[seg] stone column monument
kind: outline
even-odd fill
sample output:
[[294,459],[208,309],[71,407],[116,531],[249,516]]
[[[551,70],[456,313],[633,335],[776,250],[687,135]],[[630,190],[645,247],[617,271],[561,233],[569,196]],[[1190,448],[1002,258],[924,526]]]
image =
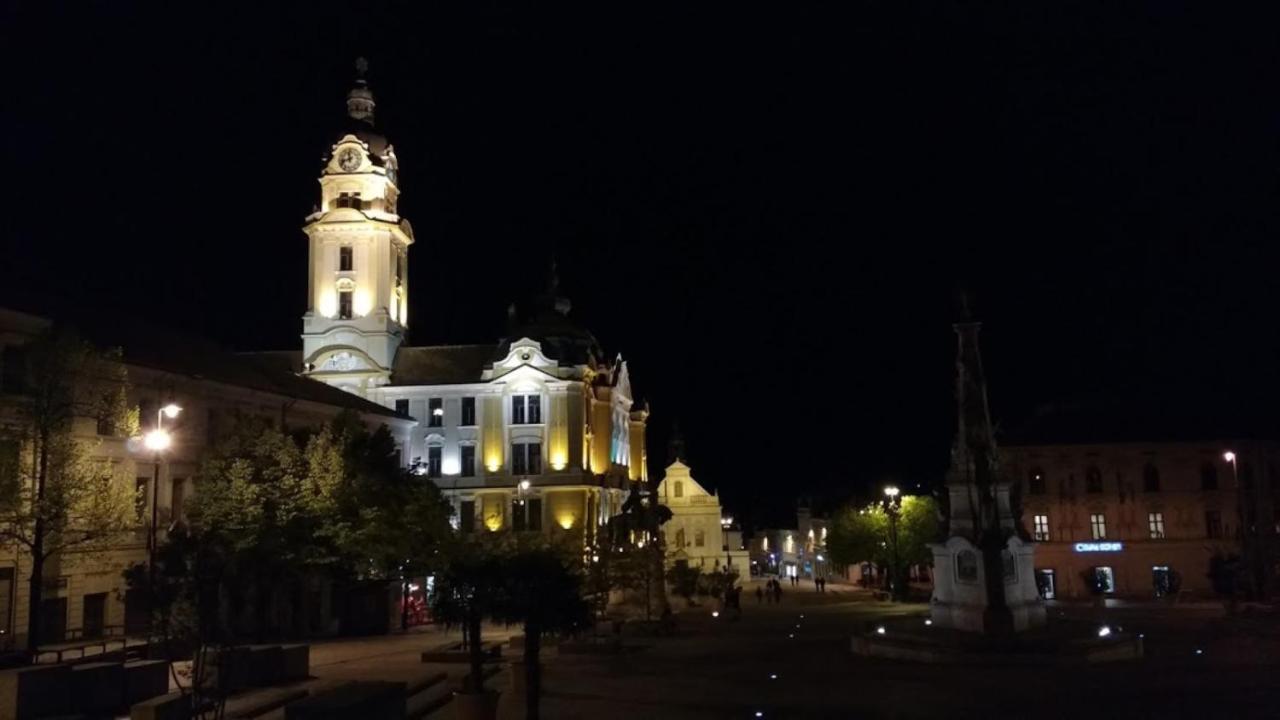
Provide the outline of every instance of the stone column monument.
[[931,546],[934,559],[934,589],[931,604],[931,616],[935,626],[994,635],[1007,635],[1045,624],[1045,612],[1034,579],[1034,547],[1021,525],[1021,509],[1010,502],[1011,483],[1001,475],[988,404],[978,339],[981,323],[972,321],[965,306],[962,321],[953,325],[958,337],[956,388],[958,426],[952,449],[944,499],[945,542]]

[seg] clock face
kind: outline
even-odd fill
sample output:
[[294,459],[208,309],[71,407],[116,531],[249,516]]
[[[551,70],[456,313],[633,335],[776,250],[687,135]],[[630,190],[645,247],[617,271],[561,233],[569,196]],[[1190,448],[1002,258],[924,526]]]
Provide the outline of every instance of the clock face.
[[349,172],[356,170],[362,163],[361,153],[357,150],[353,148],[346,148],[339,153],[338,158],[339,167],[343,170]]

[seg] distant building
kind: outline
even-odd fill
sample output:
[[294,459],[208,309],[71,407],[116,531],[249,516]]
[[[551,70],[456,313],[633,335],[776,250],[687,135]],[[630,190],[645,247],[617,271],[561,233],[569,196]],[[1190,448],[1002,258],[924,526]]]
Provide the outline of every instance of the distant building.
[[805,578],[828,577],[842,572],[833,566],[826,553],[827,531],[827,522],[825,518],[815,517],[807,504],[801,504],[797,510],[797,523],[794,529],[765,528],[755,531],[749,543],[750,559],[754,574]]
[[725,567],[731,568],[744,580],[750,576],[747,552],[741,548],[741,534],[737,532],[737,545],[730,546],[731,533],[727,533],[718,494],[710,493],[693,478],[689,467],[678,459],[667,468],[658,488],[658,501],[672,511],[672,517],[662,528],[668,564],[672,565],[682,562],[709,572]]
[[1277,534],[1276,492],[1280,487],[1280,442],[1231,438],[1176,422],[1152,426],[1118,412],[1110,417],[1100,413],[1056,413],[1002,442],[1003,469],[1021,491],[1022,523],[1036,544],[1035,571],[1042,596],[1049,598],[1083,598],[1090,593],[1087,583],[1098,581],[1108,595],[1150,599],[1179,591],[1196,596],[1211,596],[1210,559],[1216,554],[1241,556],[1252,595],[1275,594]]

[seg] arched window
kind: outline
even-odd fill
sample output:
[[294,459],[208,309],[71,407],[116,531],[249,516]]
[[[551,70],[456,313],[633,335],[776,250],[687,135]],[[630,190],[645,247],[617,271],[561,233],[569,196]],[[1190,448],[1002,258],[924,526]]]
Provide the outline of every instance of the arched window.
[[1028,474],[1028,495],[1041,495],[1045,493],[1045,485],[1046,483],[1044,471],[1039,467],[1033,467]]
[[1212,462],[1206,461],[1201,466],[1200,471],[1201,489],[1205,491],[1217,490],[1218,486],[1218,474],[1216,466]]
[[968,550],[964,550],[956,555],[956,561],[957,577],[959,581],[966,582],[976,582],[978,578],[978,557],[975,552]]
[[1101,493],[1103,490],[1102,476],[1100,470],[1095,466],[1089,466],[1086,471],[1086,493]]
[[1151,463],[1147,463],[1143,469],[1143,486],[1144,492],[1160,492],[1160,475],[1158,469]]

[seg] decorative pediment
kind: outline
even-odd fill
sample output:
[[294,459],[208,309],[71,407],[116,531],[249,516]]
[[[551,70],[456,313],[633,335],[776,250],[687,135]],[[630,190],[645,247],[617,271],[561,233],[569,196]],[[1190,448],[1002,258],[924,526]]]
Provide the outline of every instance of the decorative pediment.
[[381,370],[368,355],[355,348],[343,348],[327,352],[317,357],[314,363],[313,372],[363,372]]
[[486,379],[491,380],[503,379],[508,380],[507,376],[519,372],[527,374],[531,371],[543,379],[547,377],[557,378],[555,373],[558,363],[546,356],[540,343],[529,338],[525,337],[511,343],[506,357],[493,363],[492,371],[486,371]]

